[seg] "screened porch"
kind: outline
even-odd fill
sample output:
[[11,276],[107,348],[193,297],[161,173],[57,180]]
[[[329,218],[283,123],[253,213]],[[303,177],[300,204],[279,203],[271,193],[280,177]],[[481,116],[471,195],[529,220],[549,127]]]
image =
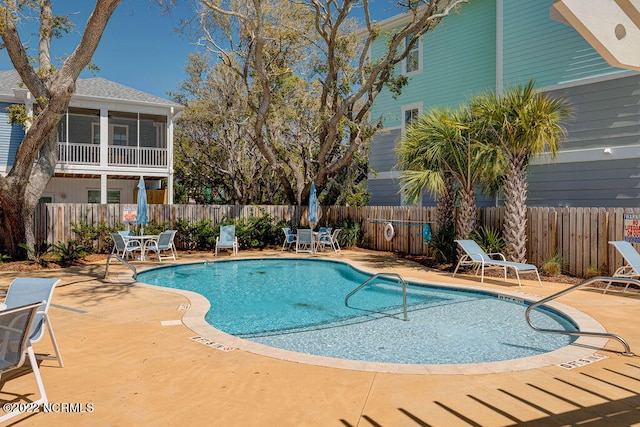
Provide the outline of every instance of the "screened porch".
[[168,164],[167,129],[167,116],[109,111],[105,111],[88,109],[70,108],[58,125],[58,150],[60,164],[77,165],[93,165],[105,167],[151,167],[166,168]]

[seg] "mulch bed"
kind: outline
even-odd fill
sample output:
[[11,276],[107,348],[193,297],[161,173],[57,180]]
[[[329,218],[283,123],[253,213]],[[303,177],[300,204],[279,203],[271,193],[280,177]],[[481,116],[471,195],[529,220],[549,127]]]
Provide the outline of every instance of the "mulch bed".
[[[453,272],[455,268],[455,264],[441,264],[436,262],[433,258],[423,255],[413,255],[403,254],[402,257],[421,264],[427,267],[443,271]],[[557,283],[576,284],[585,279],[565,275],[547,276],[541,272],[540,275],[541,280],[551,282]],[[502,277],[502,273],[494,270],[485,271],[485,276],[492,277]]]
[[[44,265],[28,261],[18,261],[2,262],[0,265],[0,272],[7,271],[16,272],[30,272],[44,270],[61,269],[65,267],[54,260],[51,260]],[[108,255],[104,254],[91,254],[73,264],[74,265],[82,265],[106,259]]]
[[[438,264],[434,259],[424,255],[419,255],[397,254],[400,257],[414,261],[427,267],[443,271],[453,272],[455,268],[455,264]],[[585,280],[586,279],[562,274],[552,276],[546,275],[542,272],[540,272],[540,278],[542,282],[550,282],[571,285],[575,285]],[[485,271],[485,276],[492,277],[502,277],[502,273],[495,270]],[[612,291],[622,291],[626,285],[612,283],[609,289]],[[597,282],[587,286],[590,288],[603,289],[607,286],[605,282]],[[627,292],[636,294],[640,294],[640,288],[632,284],[628,288]]]

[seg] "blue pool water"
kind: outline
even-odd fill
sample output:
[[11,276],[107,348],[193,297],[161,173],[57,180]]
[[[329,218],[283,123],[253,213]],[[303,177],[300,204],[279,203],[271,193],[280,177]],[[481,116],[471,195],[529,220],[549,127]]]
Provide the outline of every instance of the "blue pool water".
[[[574,337],[536,332],[527,325],[525,318],[526,303],[520,301],[500,298],[490,293],[411,284],[407,287],[408,321],[403,321],[402,288],[395,280],[377,280],[351,296],[348,308],[344,303],[346,294],[371,277],[345,263],[329,261],[300,259],[246,259],[160,268],[140,273],[137,279],[144,283],[198,292],[212,303],[205,320],[216,328],[230,334],[271,346],[304,353],[347,359],[394,363],[439,364],[477,363],[521,358],[549,352],[570,344]],[[574,325],[567,319],[547,308],[532,312],[532,321],[541,328],[575,330]]]

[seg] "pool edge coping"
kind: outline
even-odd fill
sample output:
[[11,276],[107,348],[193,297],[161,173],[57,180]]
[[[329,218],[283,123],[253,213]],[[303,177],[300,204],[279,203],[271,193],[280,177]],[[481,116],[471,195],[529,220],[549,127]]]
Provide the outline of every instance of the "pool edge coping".
[[[606,345],[608,338],[589,337],[581,336],[569,345],[545,354],[510,360],[464,364],[407,364],[361,361],[306,354],[260,344],[225,333],[206,322],[205,317],[210,307],[209,300],[196,292],[142,283],[134,279],[137,286],[179,294],[187,298],[191,302],[180,321],[200,337],[222,346],[245,351],[259,355],[286,361],[340,369],[371,372],[409,374],[481,374],[500,373],[529,370],[568,363],[591,356]],[[520,291],[491,289],[479,286],[429,281],[419,278],[402,276],[406,280],[421,284],[468,290],[516,298],[531,302],[541,299],[538,295],[530,294]],[[607,332],[602,324],[587,314],[570,306],[555,301],[546,304],[569,318],[582,330],[597,332]],[[379,273],[357,261],[317,257],[313,259],[347,264],[367,274]],[[180,265],[227,261],[231,260],[205,260]],[[262,257],[245,257],[236,260],[249,260],[274,259]],[[173,264],[145,270],[145,271],[179,265]],[[310,259],[303,257],[288,257],[285,259]]]

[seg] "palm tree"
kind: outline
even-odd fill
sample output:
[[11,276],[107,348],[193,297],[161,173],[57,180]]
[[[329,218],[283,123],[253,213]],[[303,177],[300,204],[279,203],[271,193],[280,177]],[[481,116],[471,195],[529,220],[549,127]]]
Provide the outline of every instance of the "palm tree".
[[485,150],[472,135],[470,124],[472,119],[467,108],[455,111],[437,108],[418,118],[407,129],[406,134],[396,148],[400,158],[402,189],[410,200],[417,200],[425,189],[438,198],[440,206],[450,204],[450,197],[442,199],[442,204],[439,196],[451,194],[451,182],[455,183],[460,201],[460,211],[456,221],[456,238],[466,238],[476,227],[476,203],[475,190],[478,185],[486,181],[487,173],[495,164],[480,156]]
[[512,262],[526,262],[526,205],[528,184],[526,177],[530,159],[537,154],[547,151],[554,157],[566,134],[565,123],[572,115],[571,108],[565,99],[534,91],[534,81],[530,81],[524,86],[518,85],[507,88],[502,96],[498,96],[494,93],[488,93],[471,99],[470,106],[474,119],[474,125],[478,134],[483,136],[486,142],[500,148],[506,160],[508,167],[504,183],[505,208],[504,227],[504,237],[506,244],[505,256]]

